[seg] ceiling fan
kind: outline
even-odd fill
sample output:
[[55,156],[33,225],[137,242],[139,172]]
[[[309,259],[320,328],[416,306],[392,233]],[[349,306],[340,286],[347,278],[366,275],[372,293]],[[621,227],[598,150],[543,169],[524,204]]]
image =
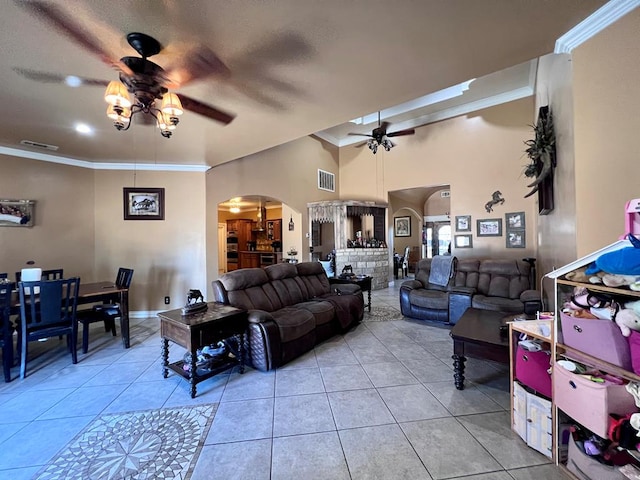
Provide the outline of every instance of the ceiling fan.
[[383,147],[387,152],[396,145],[389,138],[398,136],[411,135],[415,133],[415,129],[412,128],[389,133],[387,133],[387,129],[391,124],[388,122],[380,122],[380,112],[378,112],[378,127],[373,129],[372,134],[348,133],[348,135],[355,136],[363,136],[370,137],[368,141],[362,145],[366,145],[375,155],[379,146]]
[[[114,121],[114,126],[119,130],[126,130],[130,127],[132,116],[141,113],[154,118],[163,137],[169,138],[179,121],[178,117],[185,109],[227,125],[236,116],[183,94],[168,91],[214,74],[225,75],[230,72],[222,61],[207,47],[200,46],[182,55],[182,63],[166,70],[148,59],[163,50],[161,44],[151,36],[137,32],[129,33],[126,37],[129,44],[140,56],[125,56],[118,60],[111,57],[103,46],[77,23],[54,5],[47,2],[35,0],[16,0],[17,3],[30,11],[79,44],[91,53],[99,57],[103,62],[119,71],[119,81],[107,81],[18,68],[13,68],[18,74],[33,80],[48,83],[65,83],[71,86],[87,85],[92,86],[106,86],[105,101],[109,104],[106,115]],[[159,109],[156,105],[156,100],[162,101]]]

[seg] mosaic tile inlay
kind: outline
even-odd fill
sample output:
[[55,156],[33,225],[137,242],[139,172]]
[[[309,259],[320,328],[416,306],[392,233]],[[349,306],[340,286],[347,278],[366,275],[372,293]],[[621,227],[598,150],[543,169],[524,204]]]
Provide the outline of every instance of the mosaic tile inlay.
[[96,419],[77,437],[66,446],[35,478],[39,480],[68,479],[98,479],[102,480],[135,479],[145,480],[160,479],[187,480],[190,476],[216,412],[217,404],[204,405],[102,415]]
[[366,308],[364,314],[363,321],[386,321],[401,320],[403,317],[402,313],[398,310],[394,308],[385,306],[372,306],[371,312],[368,312]]

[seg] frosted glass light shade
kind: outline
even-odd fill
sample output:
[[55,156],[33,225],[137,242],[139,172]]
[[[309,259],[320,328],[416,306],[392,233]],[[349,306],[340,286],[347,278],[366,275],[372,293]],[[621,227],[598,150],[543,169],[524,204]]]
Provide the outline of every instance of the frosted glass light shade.
[[129,95],[124,84],[118,81],[111,81],[108,85],[105,94],[104,98],[107,103],[113,106],[120,106],[124,108],[130,108],[132,104],[130,100]]
[[183,108],[180,101],[179,97],[174,93],[167,93],[162,97],[161,111],[165,114],[169,116],[178,116],[183,114]]

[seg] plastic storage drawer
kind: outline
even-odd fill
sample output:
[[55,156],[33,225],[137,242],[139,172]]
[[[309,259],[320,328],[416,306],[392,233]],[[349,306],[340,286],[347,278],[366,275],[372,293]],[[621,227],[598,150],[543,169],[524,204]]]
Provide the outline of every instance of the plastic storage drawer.
[[585,453],[577,446],[572,438],[570,438],[568,452],[567,469],[573,473],[579,480],[626,480],[627,477],[620,472],[617,467],[605,465],[599,462]]
[[525,385],[535,390],[539,393],[547,397],[551,398],[552,388],[551,376],[549,372],[551,355],[549,351],[540,351],[534,352],[526,350],[519,345],[516,350],[515,371],[516,379]]
[[596,383],[583,376],[574,374],[559,366],[555,366],[553,375],[554,399],[556,406],[576,421],[603,438],[607,438],[608,420],[609,413],[625,414],[637,411],[633,396],[627,392],[624,386],[607,381],[603,383]]
[[632,367],[629,344],[627,338],[623,336],[617,324],[611,320],[587,319],[574,317],[561,313],[560,315],[562,330],[563,343],[590,355],[621,367],[632,372]]

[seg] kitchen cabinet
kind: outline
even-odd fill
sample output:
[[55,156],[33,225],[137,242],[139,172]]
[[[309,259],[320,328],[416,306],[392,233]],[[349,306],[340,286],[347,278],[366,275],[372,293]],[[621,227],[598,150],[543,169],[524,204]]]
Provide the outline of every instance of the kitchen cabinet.
[[247,251],[243,251],[239,253],[239,268],[256,268],[260,267],[260,253],[256,252]]
[[271,241],[281,241],[282,237],[282,219],[274,219],[266,221],[266,227],[267,239]]

